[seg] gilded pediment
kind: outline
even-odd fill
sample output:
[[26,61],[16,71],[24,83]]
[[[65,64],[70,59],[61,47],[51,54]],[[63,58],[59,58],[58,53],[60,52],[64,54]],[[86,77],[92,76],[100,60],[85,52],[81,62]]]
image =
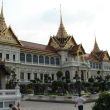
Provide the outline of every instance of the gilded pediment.
[[75,46],[76,44],[76,43],[71,36],[70,38],[67,42],[65,46],[65,48],[69,49],[71,46]]
[[8,28],[2,33],[1,33],[0,37],[0,41],[1,43],[10,44],[17,45],[21,45],[19,41],[12,30],[10,26],[9,28]]
[[50,38],[48,45],[49,45],[57,49],[59,48],[59,46],[53,38]]
[[107,53],[105,53],[103,59],[103,60],[107,60],[105,61],[109,60],[109,57]]

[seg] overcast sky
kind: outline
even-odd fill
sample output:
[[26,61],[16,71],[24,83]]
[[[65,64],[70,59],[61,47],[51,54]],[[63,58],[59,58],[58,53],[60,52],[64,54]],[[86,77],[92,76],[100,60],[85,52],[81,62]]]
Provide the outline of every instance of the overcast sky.
[[93,48],[95,37],[95,35],[100,49],[103,50],[108,50],[108,51],[110,55],[110,39],[109,41],[110,35],[110,1],[108,0],[4,0],[4,15],[7,25],[11,25],[12,28],[15,33],[18,37],[19,40],[23,40],[43,44],[47,44],[51,35],[56,35],[59,26],[60,20],[60,3],[62,6],[62,10],[63,22],[66,30],[68,34],[73,35],[77,43],[82,43],[82,44],[84,48],[87,53],[90,52]]

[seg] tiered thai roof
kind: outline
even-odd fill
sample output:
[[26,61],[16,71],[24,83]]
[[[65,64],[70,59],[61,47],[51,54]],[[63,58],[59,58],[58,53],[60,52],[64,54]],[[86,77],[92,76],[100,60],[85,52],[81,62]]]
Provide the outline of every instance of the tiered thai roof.
[[[51,45],[51,43],[55,42],[57,46],[58,47],[54,47],[54,48],[59,49],[65,49],[65,47],[68,42],[68,40],[69,42],[72,37],[73,36],[68,35],[63,24],[62,17],[61,15],[60,20],[60,26],[59,27],[56,35],[50,38],[48,45]],[[74,41],[73,41],[73,42],[77,43]]]
[[[51,37],[50,38],[48,45],[53,47],[57,50],[59,51],[60,50],[69,50],[69,52],[75,55],[76,54],[78,50],[80,45],[77,45],[76,41],[74,40],[73,36],[70,36],[67,32],[64,26],[62,18],[62,14],[60,12],[60,24],[56,35]],[[82,51],[85,53],[84,49],[83,48],[81,45],[81,49],[83,49]]]
[[76,54],[79,49],[79,48],[83,50],[81,50],[84,54],[85,52],[82,46],[83,45],[77,45],[76,41],[74,40],[73,36],[68,35],[68,33],[67,33],[63,23],[62,16],[61,12],[60,15],[60,24],[56,35],[50,38],[48,45],[44,45],[36,43],[29,42],[25,41],[22,41],[18,40],[17,36],[14,33],[11,27],[9,26],[8,28],[5,22],[5,20],[3,14],[3,3],[2,6],[0,16],[0,43],[3,44],[10,45],[19,46],[22,50],[25,49],[36,51],[48,52],[57,54],[57,51],[60,50],[68,50],[66,51],[70,50],[69,51],[72,55]]
[[11,27],[9,27],[11,26],[7,27],[3,13],[3,2],[2,5],[0,16],[0,43],[2,44],[6,44],[7,46],[7,44],[16,46],[14,45],[18,46],[22,46],[21,45],[17,37],[14,33]]
[[[79,54],[85,54],[85,51],[82,45],[80,44],[78,45],[77,45],[70,47],[69,52],[70,54],[75,55],[79,55],[77,54],[81,55]],[[80,50],[80,51],[79,52],[79,50]]]
[[96,37],[95,39],[94,48],[93,49],[90,54],[89,53],[88,59],[92,61],[110,61],[110,57],[107,51],[100,50],[98,44],[96,40]]

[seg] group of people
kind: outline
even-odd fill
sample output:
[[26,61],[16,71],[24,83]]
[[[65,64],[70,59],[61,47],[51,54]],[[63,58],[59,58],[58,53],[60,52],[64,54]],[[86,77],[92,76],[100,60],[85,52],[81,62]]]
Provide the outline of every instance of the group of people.
[[9,104],[9,106],[10,110],[22,110],[20,108],[20,104],[18,102],[17,106],[13,105],[14,104]]

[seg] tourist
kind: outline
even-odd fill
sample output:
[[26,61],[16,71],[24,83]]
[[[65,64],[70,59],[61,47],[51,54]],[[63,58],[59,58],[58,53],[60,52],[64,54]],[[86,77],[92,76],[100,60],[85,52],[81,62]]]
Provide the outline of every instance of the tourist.
[[75,100],[75,108],[77,104],[78,108],[78,110],[83,110],[83,105],[85,102],[86,101],[85,98],[81,97],[81,94],[79,94],[79,95]]
[[17,110],[17,109],[13,104],[9,104],[9,106],[10,110]]
[[17,106],[17,110],[20,110],[20,103],[18,102]]

